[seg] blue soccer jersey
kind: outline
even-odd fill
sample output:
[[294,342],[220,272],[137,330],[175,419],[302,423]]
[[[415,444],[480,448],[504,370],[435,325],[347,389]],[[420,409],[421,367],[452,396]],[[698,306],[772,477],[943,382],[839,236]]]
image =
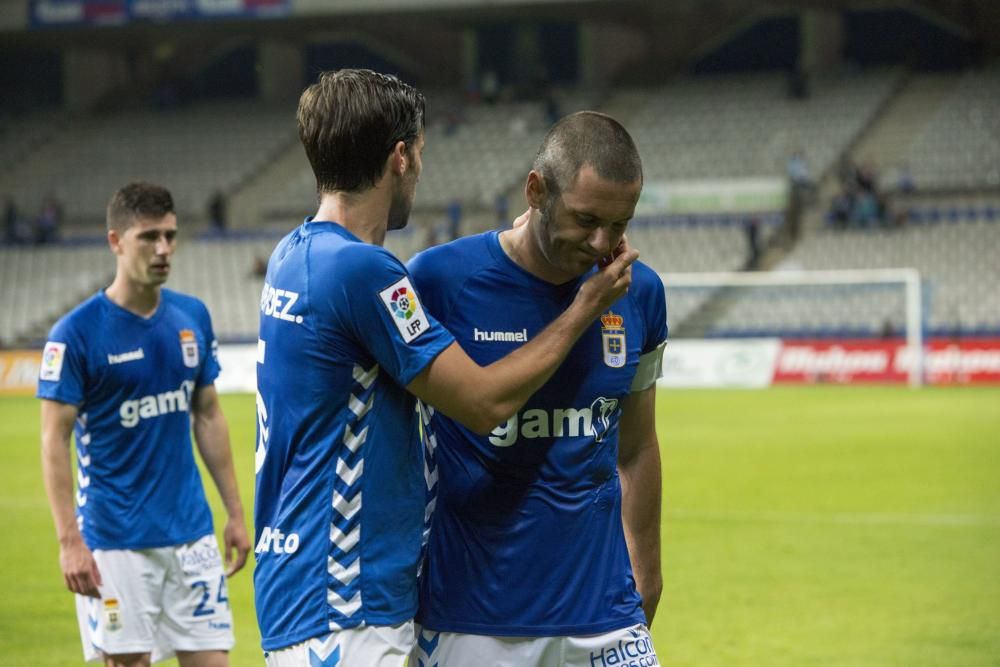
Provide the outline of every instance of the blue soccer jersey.
[[161,288],[161,303],[151,318],[143,318],[115,304],[101,291],[74,309],[54,325],[44,351],[37,396],[78,406],[75,438],[78,461],[77,519],[85,542],[92,549],[140,549],[188,543],[212,532],[211,516],[193,454],[190,411],[194,389],[213,383],[219,372],[215,340],[208,311],[199,299]]
[[258,428],[255,520],[257,565],[254,575],[257,612],[265,650],[277,649],[337,630],[362,625],[393,625],[413,617],[417,605],[416,583],[426,491],[414,398],[403,388],[455,339],[424,312],[402,264],[384,249],[362,242],[335,222],[307,222],[278,243],[269,262],[261,303],[258,357]]
[[[666,338],[666,307],[662,282],[648,266],[636,262],[630,290],[583,334],[555,375],[509,420],[487,436],[479,436],[437,412],[429,427],[436,448],[437,496],[429,537],[427,560],[421,580],[419,622],[430,630],[504,636],[554,636],[599,633],[645,622],[632,573],[621,521],[621,488],[617,471],[618,431],[622,399],[629,393],[641,354],[653,352]],[[536,336],[571,303],[583,278],[556,287],[528,273],[509,259],[500,246],[498,232],[491,232],[430,249],[416,256],[408,266],[430,314],[447,327],[473,359],[485,366]]]

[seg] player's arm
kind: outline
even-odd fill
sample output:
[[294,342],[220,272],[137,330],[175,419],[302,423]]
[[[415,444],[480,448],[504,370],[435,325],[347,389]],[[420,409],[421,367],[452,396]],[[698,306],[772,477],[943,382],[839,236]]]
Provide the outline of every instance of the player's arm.
[[618,467],[622,488],[622,517],[625,536],[635,579],[648,625],[652,624],[662,589],[662,579],[660,549],[661,471],[659,445],[655,428],[655,395],[656,387],[655,383],[646,389],[629,394],[623,401],[619,432],[619,448]]
[[639,255],[635,250],[628,250],[606,268],[597,272],[582,285],[571,305],[535,338],[503,358],[485,367],[480,366],[467,355],[457,343],[450,345],[407,385],[407,389],[422,400],[479,434],[486,434],[512,416],[551,376],[562,362],[578,338],[595,319],[626,292],[631,281],[631,265]]
[[227,521],[223,533],[225,562],[227,567],[226,576],[234,574],[244,566],[251,546],[244,520],[244,512],[237,485],[232,456],[227,422],[222,412],[215,386],[210,384],[196,388],[193,397],[192,419],[194,435],[199,452],[214,481],[227,512]]
[[70,441],[78,410],[76,406],[43,398],[41,402],[41,451],[43,480],[55,526],[60,549],[60,566],[68,589],[72,592],[95,597],[99,596],[98,587],[102,582],[97,565],[79,530],[75,515],[75,495],[70,450]]

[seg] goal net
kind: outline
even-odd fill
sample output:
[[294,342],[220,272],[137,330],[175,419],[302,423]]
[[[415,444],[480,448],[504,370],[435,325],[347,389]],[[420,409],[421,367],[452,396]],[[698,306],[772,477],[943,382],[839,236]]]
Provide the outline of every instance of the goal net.
[[874,270],[824,271],[787,270],[755,273],[660,273],[666,289],[671,338],[765,338],[839,340],[848,339],[904,339],[907,373],[910,386],[921,386],[924,377],[923,328],[925,306],[920,275],[916,269],[880,269]]

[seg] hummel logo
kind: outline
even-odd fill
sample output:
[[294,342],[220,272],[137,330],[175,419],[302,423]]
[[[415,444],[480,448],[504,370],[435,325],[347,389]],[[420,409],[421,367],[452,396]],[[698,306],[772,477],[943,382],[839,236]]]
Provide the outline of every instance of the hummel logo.
[[480,331],[478,328],[474,328],[474,341],[514,342],[526,342],[528,337],[526,328],[518,332],[504,331]]
[[144,359],[144,350],[141,348],[135,350],[119,354],[108,354],[107,356],[109,364],[119,364]]

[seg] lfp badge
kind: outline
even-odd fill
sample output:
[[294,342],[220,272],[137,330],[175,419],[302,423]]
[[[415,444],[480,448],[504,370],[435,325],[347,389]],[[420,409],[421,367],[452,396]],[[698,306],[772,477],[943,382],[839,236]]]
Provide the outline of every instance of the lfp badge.
[[191,368],[197,368],[199,361],[199,353],[197,340],[193,331],[189,329],[180,330],[180,343],[185,366]]
[[381,300],[392,316],[392,320],[407,344],[428,329],[428,321],[415,292],[406,276],[379,292]]
[[395,290],[390,297],[392,310],[397,318],[410,319],[413,315],[416,309],[417,302],[412,292],[404,285]]
[[603,356],[605,365],[614,368],[624,367],[626,360],[626,344],[624,323],[623,316],[609,312],[601,316]]

